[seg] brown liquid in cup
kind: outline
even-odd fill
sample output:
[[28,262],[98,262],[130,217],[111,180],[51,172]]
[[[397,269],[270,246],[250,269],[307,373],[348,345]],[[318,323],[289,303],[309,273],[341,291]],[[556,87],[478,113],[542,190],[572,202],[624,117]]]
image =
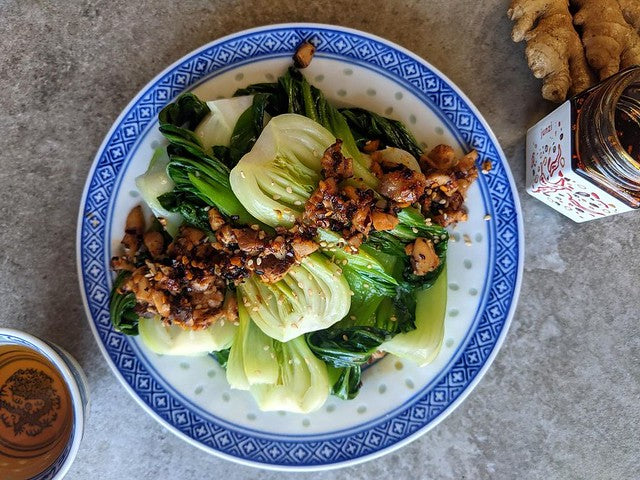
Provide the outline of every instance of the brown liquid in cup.
[[54,365],[47,359],[38,353],[24,346],[10,345],[1,345],[0,350],[0,477],[4,480],[26,480],[44,471],[56,461],[70,440],[73,418],[72,402],[64,379]]

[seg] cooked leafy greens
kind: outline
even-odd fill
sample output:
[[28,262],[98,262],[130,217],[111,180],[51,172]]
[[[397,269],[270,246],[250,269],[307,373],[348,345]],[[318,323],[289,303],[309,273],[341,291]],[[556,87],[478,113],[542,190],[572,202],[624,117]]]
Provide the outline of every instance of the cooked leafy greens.
[[284,342],[300,336],[306,332],[325,329],[343,318],[349,309],[351,301],[349,284],[343,277],[337,274],[338,267],[321,254],[315,253],[303,259],[300,264],[293,267],[282,280],[274,283],[266,283],[253,276],[238,287],[244,301],[252,308],[251,316],[260,329],[272,338]]
[[[398,223],[392,230],[371,232],[357,251],[349,250],[339,233],[319,228],[316,240],[322,248],[291,269],[280,282],[266,283],[254,274],[227,294],[238,295],[238,322],[216,323],[207,329],[195,331],[165,325],[157,318],[138,317],[134,293],[117,293],[128,272],[119,273],[110,296],[111,321],[117,330],[129,335],[138,335],[154,352],[171,355],[213,355],[225,370],[231,387],[250,391],[261,409],[307,412],[320,408],[329,393],[346,400],[356,397],[362,383],[362,369],[381,350],[424,364],[432,360],[442,343],[446,288],[446,256],[448,235],[446,229],[430,223],[420,211],[408,206],[397,213]],[[342,153],[353,160],[354,176],[345,183],[376,190],[379,180],[370,170],[371,157],[361,151],[369,140],[378,140],[389,160],[416,170],[423,150],[409,130],[400,122],[360,108],[337,108],[295,68],[290,68],[275,82],[254,84],[237,91],[233,98],[204,102],[191,93],[181,95],[159,113],[160,130],[169,145],[156,151],[147,171],[135,181],[155,217],[163,217],[165,231],[173,237],[183,222],[213,235],[207,212],[213,206],[234,225],[290,227],[301,219],[305,203],[319,184],[323,152],[338,139],[342,140]],[[406,247],[420,237],[432,242],[440,264],[426,275],[415,275]]]
[[422,154],[422,150],[412,133],[406,128],[402,122],[384,117],[367,110],[360,108],[344,108],[339,111],[345,119],[356,141],[359,148],[363,148],[366,142],[373,139],[381,141],[383,146],[395,147],[406,151],[412,154],[415,158],[419,158]]
[[[195,102],[193,94],[185,94],[189,100],[184,102],[181,95],[174,103],[164,108],[160,113],[160,131],[169,142],[167,152],[170,160],[167,166],[167,173],[175,184],[174,193],[191,193],[195,211],[198,207],[215,206],[223,214],[235,221],[244,224],[251,223],[253,219],[232,192],[229,181],[229,168],[212,154],[207,153],[197,135],[187,127],[194,124],[196,119],[202,119],[210,110]],[[173,203],[176,212],[181,212],[179,205],[184,204],[185,197],[181,196],[180,200]],[[174,105],[181,105],[179,109]]]
[[356,178],[360,178],[364,184],[370,187],[375,187],[379,180],[369,171],[369,162],[359,151],[346,119],[335,106],[328,101],[322,91],[309,83],[299,70],[292,67],[276,82],[255,84],[237,91],[235,95],[261,94],[267,96],[265,109],[272,117],[288,113],[292,113],[304,116],[312,120],[328,130],[333,136],[332,141],[324,147],[326,148],[337,138],[342,140],[342,150],[346,156],[353,158],[354,162],[354,173]]
[[138,329],[139,317],[134,308],[136,304],[136,296],[131,292],[123,294],[117,291],[130,273],[122,271],[114,280],[110,296],[109,306],[111,323],[117,331],[127,335],[138,335]]
[[317,186],[320,179],[320,161],[325,149],[335,141],[334,136],[319,124],[305,117],[295,114],[285,114],[272,118],[265,128],[251,151],[243,157],[231,171],[230,176],[231,188],[237,197],[242,199],[243,205],[254,217],[270,226],[292,226],[302,213],[304,204]]
[[231,347],[227,363],[227,379],[232,388],[250,391],[261,410],[284,410],[305,413],[315,410],[323,404],[330,392],[331,387],[325,364],[314,356],[309,349],[302,335],[284,343],[276,340],[266,335],[256,326],[245,307],[239,303],[239,328]]

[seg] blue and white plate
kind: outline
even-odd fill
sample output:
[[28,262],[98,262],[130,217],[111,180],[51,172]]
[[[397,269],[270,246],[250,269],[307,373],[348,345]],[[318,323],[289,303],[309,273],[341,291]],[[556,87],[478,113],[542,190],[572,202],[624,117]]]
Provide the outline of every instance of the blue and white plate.
[[[182,58],[151,81],[132,101],[116,121],[97,154],[86,184],[79,215],[77,250],[81,287],[89,321],[104,356],[131,395],[155,418],[174,433],[202,449],[231,460],[264,468],[306,470],[332,468],[369,460],[404,445],[437,424],[461,402],[488,368],[505,336],[514,311],[522,274],[523,240],[520,207],[508,165],[494,135],[473,105],[447,78],[421,58],[392,43],[369,34],[340,27],[310,24],[288,24],[257,28],[219,39]],[[206,99],[231,96],[236,89],[256,82],[272,81],[286,70],[294,50],[305,39],[317,45],[316,56],[304,75],[338,104],[364,107],[405,122],[427,149],[444,142],[453,145],[461,152],[476,148],[482,160],[491,160],[494,168],[475,183],[468,196],[469,221],[452,230],[448,267],[449,292],[444,342],[440,354],[430,366],[420,368],[389,356],[365,371],[362,393],[352,402],[331,398],[320,411],[306,415],[259,411],[247,393],[230,389],[219,366],[210,357],[160,357],[148,351],[139,341],[114,332],[109,320],[108,297],[112,280],[108,265],[121,240],[127,212],[141,201],[133,179],[147,168],[153,149],[163,141],[157,130],[157,112],[180,93],[189,89]]]

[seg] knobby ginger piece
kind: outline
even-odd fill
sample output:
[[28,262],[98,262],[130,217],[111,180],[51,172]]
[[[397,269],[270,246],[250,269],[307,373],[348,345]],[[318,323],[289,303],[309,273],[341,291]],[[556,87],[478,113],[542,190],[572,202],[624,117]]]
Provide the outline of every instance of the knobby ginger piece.
[[[579,8],[574,17],[574,23],[582,27],[582,37],[587,59],[592,68],[597,71],[601,80],[617,73],[620,69],[633,65],[640,64],[640,37],[636,29],[625,18],[621,4],[631,3],[633,2],[620,2],[609,0],[574,0],[572,3]],[[636,10],[628,10],[628,15],[637,11],[638,5],[635,1]]]
[[513,0],[507,13],[510,19],[516,22],[512,31],[512,38],[516,43],[526,39],[527,44],[525,52],[529,66],[535,77],[543,79],[542,95],[546,99],[561,103],[568,93],[572,95],[581,92],[593,84],[593,80],[579,36],[574,27],[568,5],[568,0]]
[[618,0],[623,15],[627,23],[633,27],[640,33],[640,0]]

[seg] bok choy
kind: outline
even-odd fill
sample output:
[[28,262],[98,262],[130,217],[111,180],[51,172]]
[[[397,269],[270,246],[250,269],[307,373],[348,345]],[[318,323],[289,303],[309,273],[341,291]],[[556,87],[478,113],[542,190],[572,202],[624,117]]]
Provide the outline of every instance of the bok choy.
[[264,283],[255,276],[242,283],[238,288],[246,304],[250,307],[253,320],[266,335],[281,342],[285,342],[308,332],[326,328],[337,322],[345,316],[349,309],[351,301],[350,287],[345,278],[340,275],[338,267],[319,253],[314,253],[292,268],[283,279],[275,283]]
[[227,378],[232,388],[249,390],[261,410],[283,410],[304,413],[314,411],[322,406],[329,394],[331,387],[325,364],[314,356],[301,336],[284,343],[267,336],[255,325],[246,308],[239,301],[239,328],[231,348],[227,363]]

